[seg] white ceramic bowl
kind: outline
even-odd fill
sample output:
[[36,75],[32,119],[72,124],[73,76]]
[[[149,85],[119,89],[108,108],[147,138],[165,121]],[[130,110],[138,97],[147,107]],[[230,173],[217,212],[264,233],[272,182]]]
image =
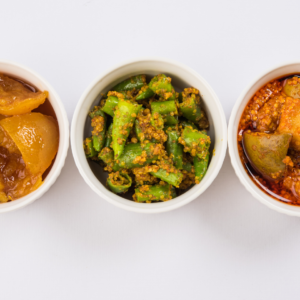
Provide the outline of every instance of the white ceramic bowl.
[[300,207],[283,203],[269,196],[255,185],[246,172],[243,166],[238,153],[237,133],[239,121],[246,105],[248,102],[259,89],[272,80],[287,75],[296,74],[300,74],[300,62],[293,62],[280,65],[267,71],[255,78],[241,94],[236,103],[231,114],[228,131],[228,138],[229,152],[231,159],[232,165],[238,177],[247,190],[257,199],[270,208],[282,213],[295,216],[300,216]]
[[60,173],[62,168],[64,165],[69,145],[69,128],[68,119],[63,105],[59,97],[51,85],[38,74],[26,67],[17,63],[4,60],[0,60],[0,72],[20,79],[32,84],[40,90],[46,90],[50,93],[48,98],[55,112],[58,121],[60,138],[59,139],[59,149],[54,163],[49,173],[45,179],[43,184],[35,191],[17,200],[0,204],[0,213],[14,210],[26,206],[39,198],[49,189],[56,180]]
[[[85,91],[81,97],[75,111],[72,122],[71,133],[71,142],[72,150],[75,161],[80,173],[89,186],[102,198],[117,206],[131,211],[145,213],[155,213],[168,211],[182,206],[190,202],[195,199],[206,190],[216,177],[222,165],[226,153],[227,129],[225,116],[221,105],[217,96],[205,80],[190,68],[176,62],[167,59],[147,58],[145,59],[133,60],[119,65],[107,71],[96,78]],[[105,186],[106,177],[104,172],[101,167],[94,163],[90,163],[86,158],[83,149],[83,139],[91,134],[90,120],[87,117],[89,112],[94,105],[98,105],[100,97],[100,93],[106,92],[117,83],[133,75],[142,74],[153,76],[163,72],[172,78],[172,83],[175,87],[181,89],[192,86],[199,89],[206,109],[211,126],[209,131],[215,151],[206,174],[204,178],[200,184],[196,185],[184,194],[170,201],[158,203],[138,203],[128,200],[109,191]]]

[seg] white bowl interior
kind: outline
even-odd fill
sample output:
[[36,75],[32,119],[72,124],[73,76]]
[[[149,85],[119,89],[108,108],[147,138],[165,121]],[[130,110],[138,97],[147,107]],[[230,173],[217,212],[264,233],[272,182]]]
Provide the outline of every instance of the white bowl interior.
[[253,196],[269,207],[277,211],[291,215],[300,216],[300,207],[283,203],[269,196],[260,189],[256,185],[247,174],[240,159],[238,152],[238,146],[237,137],[238,125],[242,114],[246,106],[249,101],[259,89],[272,80],[281,77],[293,74],[300,74],[300,63],[290,63],[275,68],[267,72],[260,76],[246,88],[237,101],[232,112],[230,120],[228,132],[229,150],[231,161],[237,175],[242,183]]
[[[82,97],[77,107],[73,118],[71,138],[72,144],[72,149],[77,166],[82,176],[96,193],[110,202],[125,209],[141,212],[159,212],[169,210],[183,205],[193,200],[205,190],[216,176],[223,162],[226,150],[226,122],[223,110],[216,95],[207,83],[197,73],[186,67],[170,62],[155,60],[144,60],[129,63],[116,68],[100,77],[89,87]],[[91,130],[90,121],[87,117],[88,113],[94,105],[98,105],[101,93],[106,92],[117,83],[133,75],[141,74],[145,74],[151,77],[160,73],[164,73],[172,78],[172,83],[177,90],[181,90],[186,87],[192,86],[199,89],[203,100],[203,105],[208,115],[210,123],[210,128],[209,133],[212,138],[214,148],[214,152],[206,175],[200,184],[195,186],[180,196],[170,201],[158,203],[136,203],[114,194],[105,188],[106,175],[100,166],[86,159],[82,146],[84,138],[90,135]]]
[[53,184],[60,173],[65,161],[69,143],[69,128],[67,116],[64,108],[59,97],[51,86],[46,81],[33,71],[16,63],[4,61],[0,61],[0,72],[28,82],[40,90],[47,90],[49,93],[48,101],[49,100],[55,112],[59,127],[59,148],[54,163],[43,184],[35,191],[19,199],[6,203],[0,204],[0,212],[4,212],[16,209],[24,206],[32,202],[42,196],[50,187]]

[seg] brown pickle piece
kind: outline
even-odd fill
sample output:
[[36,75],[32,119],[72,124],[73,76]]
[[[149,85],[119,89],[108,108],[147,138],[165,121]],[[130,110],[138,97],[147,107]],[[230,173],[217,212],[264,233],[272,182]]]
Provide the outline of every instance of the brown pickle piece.
[[292,77],[294,78],[287,79],[286,83],[283,90],[287,96],[297,99],[295,98],[300,98],[300,78],[298,77]]
[[40,92],[33,92],[28,89],[21,83],[5,75],[0,74],[0,114],[5,115],[9,115],[24,114],[29,112],[36,108],[40,105],[43,104],[48,96],[48,91]]
[[7,118],[0,121],[0,124],[15,143],[22,155],[24,161],[29,172],[34,175],[42,175],[47,168],[49,167],[57,152],[58,148],[59,134],[57,121],[51,117],[38,113],[30,113],[28,114],[20,115]]
[[279,125],[276,132],[279,133],[291,133],[293,136],[290,144],[290,148],[300,151],[300,99],[295,99],[290,97],[286,97],[285,103],[282,108],[281,116],[280,120]]
[[36,189],[41,185],[42,181],[42,177],[39,175],[32,175],[26,167],[21,154],[14,153],[10,153],[6,147],[0,146],[0,202],[5,202],[19,198],[28,194]]
[[265,103],[262,108],[258,110],[256,125],[256,129],[260,132],[265,132],[270,133],[274,132],[277,128],[278,126],[281,113],[281,109],[282,105],[285,101],[285,97],[281,96],[275,96]]
[[8,134],[3,128],[0,124],[0,146],[4,147],[4,148],[8,149],[9,152],[12,153],[20,154],[21,156],[21,153],[17,146],[10,136]]
[[244,111],[241,119],[239,124],[239,128],[238,131],[245,130],[251,128],[255,128],[257,127],[256,122],[257,124],[258,115],[257,117],[258,112],[264,105],[266,103],[270,100],[271,97],[279,96],[281,92],[282,88],[282,84],[280,81],[276,80],[268,83],[263,87],[255,93],[255,94],[248,103]]
[[286,171],[286,165],[283,161],[286,157],[289,146],[292,136],[293,135],[289,133],[279,134],[270,134],[255,132],[246,131],[243,135],[243,145],[246,155],[254,169],[267,179],[272,180],[278,180],[282,179],[285,175]]

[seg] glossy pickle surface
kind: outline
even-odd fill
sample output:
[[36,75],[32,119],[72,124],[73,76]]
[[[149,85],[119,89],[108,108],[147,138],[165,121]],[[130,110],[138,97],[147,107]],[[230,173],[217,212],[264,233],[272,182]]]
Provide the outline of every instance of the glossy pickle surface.
[[48,99],[48,91],[39,91],[29,83],[19,79],[0,74],[0,178],[0,203],[11,201],[22,197],[34,191],[42,184],[45,177],[49,170],[58,150],[59,136],[59,131],[58,126],[53,109]]

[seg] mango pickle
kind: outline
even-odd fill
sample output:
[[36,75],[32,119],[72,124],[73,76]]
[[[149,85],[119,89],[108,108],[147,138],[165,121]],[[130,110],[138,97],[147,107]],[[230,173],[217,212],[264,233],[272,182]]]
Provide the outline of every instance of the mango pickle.
[[53,117],[37,112],[40,110],[45,111],[47,106],[43,107],[48,95],[47,91],[38,91],[31,85],[0,73],[0,114],[2,114],[0,120],[0,203],[4,203],[10,201],[20,198],[36,190],[43,182],[43,178],[45,171],[49,169],[58,151],[59,135],[58,123]]
[[293,135],[289,133],[283,134],[271,134],[256,132],[251,132],[245,131],[243,135],[243,145],[247,156],[250,162],[255,169],[264,177],[270,180],[277,180],[283,178],[287,169],[286,165],[283,161],[287,154],[289,146],[292,136]]
[[246,106],[240,120],[237,133],[239,155],[247,173],[255,184],[262,190],[270,196],[277,200],[288,204],[300,206],[300,164],[300,78],[298,74],[273,80],[272,80],[255,93]]
[[300,77],[295,77],[291,79],[287,79],[287,81],[284,87],[284,93],[288,96],[293,98],[296,99],[300,98]]
[[48,96],[48,91],[40,92],[32,92],[21,83],[7,76],[0,74],[0,114],[5,115],[12,115],[29,113],[34,109],[43,104]]

